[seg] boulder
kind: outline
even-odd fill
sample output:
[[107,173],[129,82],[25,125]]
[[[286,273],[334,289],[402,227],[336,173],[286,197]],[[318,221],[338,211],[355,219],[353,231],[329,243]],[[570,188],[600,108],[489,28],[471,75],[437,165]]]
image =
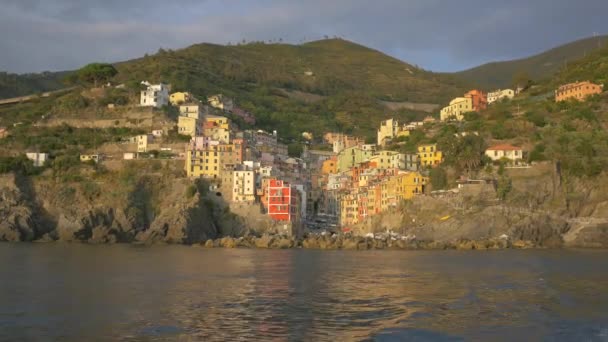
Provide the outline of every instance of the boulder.
[[235,241],[235,239],[231,237],[225,237],[221,239],[220,240],[220,246],[224,248],[236,248],[237,246],[237,241]]
[[264,235],[260,237],[255,240],[255,247],[257,248],[266,249],[270,248],[272,244],[274,239],[273,236],[267,235],[269,234],[264,234]]

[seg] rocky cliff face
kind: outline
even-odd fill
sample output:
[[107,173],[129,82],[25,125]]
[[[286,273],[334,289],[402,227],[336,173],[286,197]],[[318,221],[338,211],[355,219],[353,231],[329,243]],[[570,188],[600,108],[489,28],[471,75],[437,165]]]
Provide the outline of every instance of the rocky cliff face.
[[114,243],[118,242],[133,243],[196,243],[217,237],[218,229],[211,210],[204,202],[199,193],[187,194],[192,182],[182,179],[170,179],[159,176],[147,176],[139,177],[131,184],[122,184],[113,182],[111,177],[105,177],[92,181],[66,182],[43,176],[35,179],[19,177],[12,175],[2,175],[0,179],[0,241],[55,241],[101,243]]
[[578,180],[559,186],[548,177],[541,175],[514,178],[514,189],[508,201],[498,201],[492,189],[477,189],[474,193],[463,191],[458,195],[441,198],[419,197],[399,208],[382,214],[354,227],[356,234],[377,233],[389,230],[399,233],[414,236],[419,240],[440,242],[444,243],[467,240],[487,241],[505,236],[514,241],[527,241],[536,246],[547,247],[569,247],[608,248],[608,183],[603,177],[593,180]]

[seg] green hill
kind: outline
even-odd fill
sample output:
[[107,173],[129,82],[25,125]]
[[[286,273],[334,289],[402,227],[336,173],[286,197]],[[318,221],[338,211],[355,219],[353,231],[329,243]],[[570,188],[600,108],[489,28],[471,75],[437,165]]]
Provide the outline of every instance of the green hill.
[[116,64],[119,74],[115,79],[120,82],[132,83],[146,80],[153,82],[161,81],[172,84],[173,90],[188,90],[200,98],[217,93],[222,93],[236,100],[239,106],[254,113],[261,128],[278,129],[284,137],[298,137],[304,129],[319,134],[325,131],[338,130],[370,137],[374,135],[379,120],[394,115],[401,118],[425,115],[406,110],[395,112],[388,110],[380,101],[404,101],[441,104],[466,90],[465,83],[449,75],[434,73],[423,70],[377,51],[345,40],[329,39],[299,45],[254,43],[232,46],[200,44],[176,51],[160,50],[157,54]]
[[515,60],[489,63],[467,70],[455,73],[454,75],[462,79],[488,89],[507,87],[512,87],[513,77],[520,73],[526,73],[532,80],[539,81],[545,79],[549,79],[563,68],[587,55],[591,54],[601,46],[608,46],[608,35],[583,39],[560,46],[539,54],[526,58]]
[[62,80],[67,73],[68,72],[50,72],[26,74],[15,74],[0,72],[0,99],[22,96],[42,92],[54,90],[64,87]]
[[464,84],[449,75],[428,72],[372,49],[342,39],[329,39],[299,45],[252,43],[234,46],[225,46],[210,44],[197,44],[184,49],[173,51],[161,50],[155,55],[116,64],[124,79],[162,79],[178,88],[187,88],[199,93],[209,93],[222,90],[237,93],[243,88],[251,85],[276,87],[302,91],[322,95],[333,95],[350,91],[363,91],[372,96],[386,100],[422,102],[442,102],[461,92]]

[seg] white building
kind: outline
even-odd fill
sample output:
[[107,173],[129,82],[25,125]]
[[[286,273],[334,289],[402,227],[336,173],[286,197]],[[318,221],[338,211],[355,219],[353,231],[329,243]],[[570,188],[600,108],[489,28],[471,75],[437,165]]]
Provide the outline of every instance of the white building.
[[31,160],[33,161],[33,165],[36,167],[42,167],[48,159],[49,156],[48,153],[29,152],[31,153],[26,153],[26,157]]
[[140,106],[154,107],[159,108],[163,106],[168,105],[169,101],[169,90],[167,85],[160,83],[162,84],[151,85],[146,82],[142,82],[142,84],[146,85],[147,89],[141,91],[140,102]]
[[489,104],[500,100],[504,98],[511,99],[515,96],[515,91],[511,89],[504,89],[502,90],[500,89],[495,91],[487,93],[487,103]]
[[160,129],[158,130],[152,130],[151,134],[156,138],[160,138],[161,137],[165,134],[164,131],[165,130]]
[[255,199],[255,189],[256,185],[255,178],[255,172],[251,170],[247,170],[243,171],[233,171],[233,179],[232,200],[235,202],[253,202]]
[[503,145],[498,145],[488,148],[485,152],[486,156],[487,156],[494,161],[500,160],[504,158],[508,159],[514,162],[521,161],[523,158],[523,151],[520,147],[516,147],[508,144],[501,144]]

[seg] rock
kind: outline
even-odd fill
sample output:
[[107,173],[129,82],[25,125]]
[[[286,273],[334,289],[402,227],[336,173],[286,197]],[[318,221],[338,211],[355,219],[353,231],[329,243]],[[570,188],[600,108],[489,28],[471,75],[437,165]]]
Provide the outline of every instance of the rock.
[[326,249],[324,250],[331,249],[337,249],[336,240],[330,237],[324,236],[318,239],[318,244],[320,249]]
[[342,241],[342,243],[341,248],[347,250],[354,250],[358,249],[358,246],[361,241],[359,239],[352,237],[348,237],[350,238],[344,238]]
[[226,248],[235,248],[237,247],[237,243],[234,238],[230,237],[225,237],[221,239],[220,240],[220,246]]
[[534,244],[530,241],[521,240],[517,240],[513,242],[512,247],[518,249],[526,249],[534,247]]
[[214,241],[211,239],[209,239],[205,242],[204,247],[207,248],[214,248]]
[[253,236],[245,236],[247,237],[242,237],[237,240],[237,247],[244,248],[251,248],[255,247],[255,239],[257,239]]
[[317,239],[313,236],[310,236],[308,237],[302,241],[302,247],[306,249],[319,249],[319,243]]
[[370,240],[369,242],[366,238],[365,240],[359,241],[357,245],[357,250],[368,250],[370,247]]
[[266,249],[270,248],[273,242],[273,237],[267,234],[264,234],[263,236],[256,239],[255,242],[255,247],[257,248]]
[[280,238],[273,240],[271,247],[273,248],[280,249],[286,249],[293,248],[295,244],[294,240],[286,238]]

